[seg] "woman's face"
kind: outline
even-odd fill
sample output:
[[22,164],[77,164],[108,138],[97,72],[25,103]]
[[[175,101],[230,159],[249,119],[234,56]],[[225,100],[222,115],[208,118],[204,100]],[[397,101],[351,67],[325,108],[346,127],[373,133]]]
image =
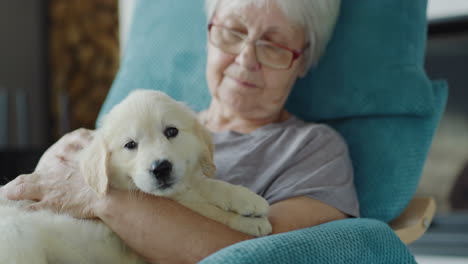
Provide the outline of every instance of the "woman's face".
[[233,111],[246,114],[250,117],[257,118],[266,118],[281,111],[292,87],[296,80],[304,71],[303,55],[296,59],[289,69],[273,69],[259,63],[255,51],[255,41],[264,40],[274,43],[299,51],[304,47],[304,33],[302,28],[289,22],[275,3],[267,7],[258,7],[254,5],[250,5],[234,10],[221,3],[212,22],[216,25],[232,29],[247,35],[246,42],[239,54],[235,55],[224,52],[208,41],[207,79],[210,92],[214,98],[224,107],[228,107]]

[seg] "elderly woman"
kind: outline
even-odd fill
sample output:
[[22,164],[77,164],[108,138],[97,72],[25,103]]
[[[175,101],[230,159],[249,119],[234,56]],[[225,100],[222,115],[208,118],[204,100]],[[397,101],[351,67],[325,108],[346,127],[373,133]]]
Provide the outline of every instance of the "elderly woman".
[[[296,80],[307,72],[309,68],[317,62],[329,39],[338,14],[340,0],[297,0],[293,1],[267,0],[205,0],[208,20],[208,60],[206,73],[212,100],[209,108],[200,113],[200,119],[213,134],[215,146],[215,163],[217,167],[217,178],[246,186],[265,198],[271,205],[270,218],[274,234],[312,226],[334,220],[359,216],[358,203],[353,183],[353,173],[346,145],[340,136],[328,126],[303,122],[286,111],[284,104]],[[39,201],[31,209],[47,208],[59,211],[65,211],[79,218],[99,218],[109,226],[132,248],[151,262],[164,263],[193,263],[226,246],[252,238],[198,214],[170,200],[158,197],[141,195],[137,196],[121,190],[111,189],[105,197],[100,199],[95,196],[84,196],[82,190],[87,187],[78,168],[71,160],[78,150],[90,142],[92,132],[85,130],[78,130],[63,137],[43,155],[43,161],[50,166],[26,176],[22,175],[2,189],[10,199],[31,199]]]

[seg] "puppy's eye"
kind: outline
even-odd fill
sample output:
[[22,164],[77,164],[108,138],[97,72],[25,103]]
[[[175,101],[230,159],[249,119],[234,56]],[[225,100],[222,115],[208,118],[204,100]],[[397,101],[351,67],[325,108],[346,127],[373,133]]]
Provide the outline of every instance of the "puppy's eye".
[[132,140],[128,142],[123,146],[126,148],[132,150],[132,149],[136,149],[138,146],[138,144],[134,141]]
[[169,140],[169,138],[173,138],[177,136],[179,131],[177,128],[173,127],[167,127],[164,132],[164,134]]

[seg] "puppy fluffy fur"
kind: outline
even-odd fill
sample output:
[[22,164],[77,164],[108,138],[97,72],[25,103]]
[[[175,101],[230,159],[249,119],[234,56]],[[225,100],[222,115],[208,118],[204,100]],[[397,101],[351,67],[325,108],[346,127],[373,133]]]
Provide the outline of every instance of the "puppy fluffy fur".
[[[194,113],[182,104],[173,100],[163,93],[149,90],[137,90],[113,108],[109,114],[103,118],[101,128],[96,131],[91,145],[83,150],[80,156],[80,163],[86,181],[99,196],[103,196],[110,186],[121,189],[137,190],[154,195],[168,197],[205,216],[227,225],[236,230],[255,236],[262,236],[271,233],[271,226],[267,217],[269,206],[266,201],[246,188],[229,184],[212,178],[215,171],[213,163],[213,148],[210,134],[197,120]],[[0,263],[145,263],[124,245],[118,237],[105,225],[98,221],[75,219],[66,215],[55,214],[48,211],[27,212],[20,209],[21,204],[29,202],[25,201],[18,202],[0,199]],[[159,166],[163,161],[165,166]]]

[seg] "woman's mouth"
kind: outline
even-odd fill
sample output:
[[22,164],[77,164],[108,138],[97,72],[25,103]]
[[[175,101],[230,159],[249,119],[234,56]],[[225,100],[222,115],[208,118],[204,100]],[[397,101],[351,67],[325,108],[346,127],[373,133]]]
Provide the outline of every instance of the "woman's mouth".
[[257,85],[256,84],[245,81],[240,80],[232,77],[229,77],[238,84],[242,86],[248,87],[251,88],[257,88]]

